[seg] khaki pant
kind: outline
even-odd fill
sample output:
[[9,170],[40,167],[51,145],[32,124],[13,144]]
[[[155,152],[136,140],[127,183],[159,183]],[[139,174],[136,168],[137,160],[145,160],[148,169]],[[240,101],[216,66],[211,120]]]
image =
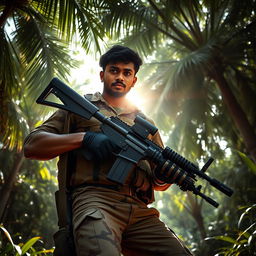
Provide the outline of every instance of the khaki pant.
[[73,195],[73,224],[74,236],[77,254],[79,256],[119,256],[122,254],[126,256],[148,256],[152,255],[157,256],[183,256],[192,255],[176,236],[175,234],[166,227],[164,223],[159,220],[159,212],[153,208],[148,208],[146,204],[134,197],[122,194],[110,189],[86,187],[78,189]]

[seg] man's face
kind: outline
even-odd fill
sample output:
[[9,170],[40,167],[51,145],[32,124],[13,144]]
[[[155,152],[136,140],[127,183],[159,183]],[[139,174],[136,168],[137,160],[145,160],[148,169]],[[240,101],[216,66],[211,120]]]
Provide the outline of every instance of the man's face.
[[101,71],[100,74],[101,81],[104,83],[103,93],[107,94],[114,97],[121,97],[127,94],[137,81],[137,77],[135,76],[135,72],[134,65],[132,62],[126,63],[120,62],[116,62],[118,63],[110,63],[106,65],[105,71]]

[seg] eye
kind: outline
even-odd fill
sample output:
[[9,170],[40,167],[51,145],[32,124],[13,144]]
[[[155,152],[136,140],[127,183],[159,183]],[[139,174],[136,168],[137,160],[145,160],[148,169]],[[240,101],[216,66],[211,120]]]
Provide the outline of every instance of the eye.
[[125,76],[129,76],[133,74],[129,71],[125,71],[124,74]]
[[111,67],[110,72],[114,74],[118,73],[118,70],[114,68],[112,68]]

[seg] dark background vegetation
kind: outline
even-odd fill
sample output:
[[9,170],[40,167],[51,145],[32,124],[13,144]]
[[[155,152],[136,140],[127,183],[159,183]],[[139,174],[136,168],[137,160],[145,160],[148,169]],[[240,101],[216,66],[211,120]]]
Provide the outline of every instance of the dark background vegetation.
[[[255,76],[256,60],[256,0],[250,0],[139,0],[135,1],[79,0],[0,0],[0,192],[0,227],[8,230],[16,244],[23,243],[34,236],[40,236],[42,241],[37,247],[52,248],[52,234],[57,228],[54,200],[54,192],[56,188],[56,160],[41,162],[24,159],[22,151],[23,140],[30,130],[42,122],[50,110],[36,105],[35,100],[51,79],[56,76],[68,83],[69,71],[78,64],[71,54],[70,45],[75,44],[81,45],[87,53],[97,56],[107,48],[116,43],[131,47],[139,52],[144,59],[144,65],[139,74],[142,85],[140,89],[148,103],[145,111],[154,119],[166,140],[166,144],[190,160],[200,165],[211,156],[216,160],[209,170],[208,174],[233,188],[235,192],[230,199],[203,183],[207,193],[220,202],[220,207],[216,209],[192,195],[181,191],[174,184],[168,191],[157,193],[155,205],[161,212],[161,218],[173,229],[177,232],[197,256],[226,255],[255,255],[256,233],[256,188],[256,80]],[[2,230],[0,238],[0,255],[15,255],[7,242],[6,234]]]

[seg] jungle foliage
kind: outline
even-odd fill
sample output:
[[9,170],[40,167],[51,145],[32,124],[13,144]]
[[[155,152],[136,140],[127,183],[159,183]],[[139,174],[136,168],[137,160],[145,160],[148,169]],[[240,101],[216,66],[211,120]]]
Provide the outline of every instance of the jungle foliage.
[[[214,255],[229,256],[234,255],[245,256],[256,255],[255,183],[256,179],[256,86],[255,67],[256,35],[255,0],[197,0],[143,0],[129,1],[115,0],[0,0],[0,166],[0,215],[1,231],[0,242],[3,247],[0,255],[51,254],[52,242],[51,236],[57,227],[57,223],[53,195],[56,188],[56,161],[40,162],[23,159],[22,144],[29,131],[42,122],[49,110],[35,105],[35,99],[52,77],[57,76],[67,82],[70,69],[78,65],[69,47],[73,44],[81,44],[88,54],[102,52],[106,45],[110,46],[117,43],[129,46],[143,55],[145,63],[139,74],[142,95],[148,100],[146,111],[156,122],[166,140],[166,144],[200,166],[209,156],[215,157],[215,163],[209,171],[209,175],[222,181],[234,189],[234,194],[230,199],[203,183],[208,194],[220,203],[220,207],[216,209],[190,194],[182,192],[173,185],[168,191],[157,193],[155,205],[160,209],[162,219],[177,232],[197,256],[209,256]],[[39,244],[42,238],[45,244]]]

